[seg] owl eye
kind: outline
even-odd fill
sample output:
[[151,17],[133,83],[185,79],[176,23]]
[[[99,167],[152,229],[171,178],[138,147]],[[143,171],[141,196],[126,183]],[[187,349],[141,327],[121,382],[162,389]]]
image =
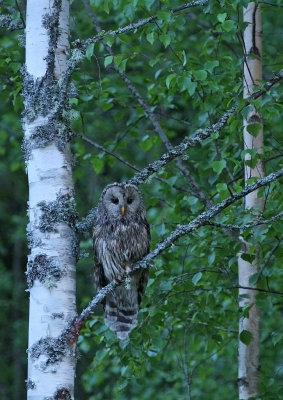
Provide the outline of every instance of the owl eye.
[[132,198],[127,198],[127,204],[132,204],[133,200]]
[[111,202],[114,204],[118,204],[119,202],[118,198],[113,197],[112,199],[111,197]]

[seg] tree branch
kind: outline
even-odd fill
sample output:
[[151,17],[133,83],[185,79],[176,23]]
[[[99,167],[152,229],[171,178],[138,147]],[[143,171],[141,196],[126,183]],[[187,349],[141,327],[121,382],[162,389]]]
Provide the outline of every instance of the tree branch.
[[130,183],[138,185],[142,183],[147,180],[150,176],[159,170],[167,164],[176,158],[182,155],[188,148],[193,147],[200,143],[205,139],[211,136],[211,134],[220,131],[226,124],[230,116],[233,115],[237,108],[234,106],[224,113],[218,121],[218,122],[207,128],[197,130],[194,136],[190,138],[186,138],[178,145],[172,148],[169,152],[162,155],[160,159],[150,164],[140,172],[135,175],[129,182]]
[[[157,15],[149,17],[119,28],[115,30],[102,31],[97,35],[84,41],[79,39],[75,40],[75,48],[72,52],[72,54],[68,61],[67,69],[61,81],[61,87],[62,96],[65,97],[65,92],[62,88],[67,88],[69,85],[72,73],[80,62],[84,59],[86,50],[88,45],[102,41],[106,36],[116,36],[136,30],[144,26],[149,23],[153,22],[158,19]],[[199,6],[206,4],[209,0],[201,0],[197,1],[194,1],[187,3],[177,8],[183,7],[180,9],[175,9],[169,10],[173,14],[179,11],[193,7]]]
[[283,211],[272,217],[267,219],[263,219],[262,217],[258,218],[258,217],[253,221],[244,225],[223,224],[209,221],[208,224],[209,225],[221,228],[222,229],[234,230],[243,231],[250,228],[261,225],[268,224],[272,222],[276,221],[282,218],[283,214]]
[[[140,168],[126,160],[118,154],[116,152],[108,150],[108,149],[98,144],[85,136],[83,136],[77,135],[77,136],[82,138],[85,142],[91,145],[97,149],[102,151],[111,156],[115,158],[132,169],[138,172],[142,171],[141,170]],[[184,188],[174,184],[173,185],[167,181],[163,178],[157,176],[153,178],[167,185],[169,185],[179,191],[182,191],[188,193],[192,193]]]
[[[144,26],[157,20],[159,16],[154,15],[147,18],[139,20],[123,27],[121,27],[115,30],[103,31],[102,30],[100,34],[86,40],[77,42],[80,48],[86,48],[89,44],[96,43],[102,40],[107,36],[115,36],[133,31],[138,29]],[[198,6],[202,6],[209,2],[207,0],[201,0],[197,1],[193,1],[173,9],[164,10],[169,11],[173,14],[184,10],[190,8]]]
[[[148,179],[148,177],[155,173],[160,169],[173,160],[181,155],[191,147],[193,147],[200,143],[205,139],[211,136],[212,133],[219,132],[226,124],[230,116],[234,114],[237,110],[237,106],[233,106],[221,116],[219,120],[214,124],[207,128],[197,130],[194,136],[190,138],[185,138],[179,145],[175,146],[172,150],[167,153],[163,154],[160,159],[150,164],[140,172],[135,175],[129,182],[138,185],[142,183]],[[246,101],[243,108],[250,104],[250,100],[256,99],[264,94],[268,90],[283,78],[283,69],[278,72],[274,74],[272,78],[264,84],[263,89],[253,93]]]
[[[142,268],[149,268],[153,259],[167,249],[181,237],[186,235],[196,230],[200,227],[207,224],[214,217],[229,206],[246,196],[248,194],[262,187],[267,185],[283,176],[283,168],[274,173],[272,173],[254,183],[245,187],[240,193],[236,193],[219,203],[213,206],[208,210],[203,212],[188,224],[181,225],[175,230],[165,239],[157,245],[154,249],[141,260],[133,265],[131,268],[131,273]],[[95,308],[114,288],[122,283],[126,276],[125,274],[119,282],[113,281],[99,291],[95,297],[91,300],[89,304],[74,320],[66,330],[62,334],[69,343],[73,343],[77,340],[78,335],[86,320],[88,319]]]
[[[160,124],[155,114],[151,109],[128,76],[123,72],[119,71],[119,68],[113,62],[111,66],[117,74],[118,73],[121,78],[124,82],[128,89],[132,94],[144,111],[148,117],[156,133],[160,138],[168,151],[172,150],[173,146],[167,136]],[[199,186],[188,169],[183,163],[181,159],[177,158],[175,161],[175,163],[187,180],[191,189],[191,194],[199,199],[204,205],[209,206],[213,203],[208,199],[206,195]],[[94,15],[88,0],[82,0],[84,4],[88,14],[97,32],[100,33],[102,32],[100,25],[96,19]],[[111,56],[115,56],[110,46],[103,40],[102,41],[103,45],[107,52]],[[171,12],[181,11],[185,6],[182,6],[177,9],[172,10]]]

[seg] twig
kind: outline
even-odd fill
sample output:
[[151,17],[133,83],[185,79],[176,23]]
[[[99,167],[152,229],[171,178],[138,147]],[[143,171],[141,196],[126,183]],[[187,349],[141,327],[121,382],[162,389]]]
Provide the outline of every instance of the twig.
[[[283,239],[283,234],[281,237],[271,250],[269,254],[269,255],[261,268],[260,267],[259,276],[260,276],[264,270],[268,265],[272,257],[276,251],[279,247]],[[283,214],[282,212],[281,214]]]
[[136,166],[123,158],[118,154],[115,152],[109,150],[93,141],[85,136],[79,136],[83,139],[82,140],[96,148],[115,158],[132,169],[138,172],[142,170]]
[[235,290],[240,289],[246,289],[252,291],[261,292],[270,294],[274,294],[283,296],[283,292],[279,291],[272,290],[268,290],[254,287],[250,287],[244,286],[238,285],[240,286],[235,286],[223,288],[226,289],[231,289]]
[[250,228],[261,225],[268,224],[272,222],[276,221],[282,218],[283,214],[283,212],[281,212],[276,215],[270,218],[266,219],[260,218],[256,218],[254,221],[241,226],[242,225],[224,224],[209,221],[208,224],[209,225],[221,228],[221,229],[225,229],[243,231]]

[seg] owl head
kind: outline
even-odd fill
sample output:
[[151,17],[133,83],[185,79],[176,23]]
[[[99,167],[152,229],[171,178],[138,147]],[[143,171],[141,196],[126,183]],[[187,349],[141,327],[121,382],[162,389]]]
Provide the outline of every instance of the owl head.
[[100,201],[98,207],[99,211],[105,216],[118,220],[125,221],[139,217],[145,217],[145,211],[142,196],[136,185],[129,184],[113,183],[106,187],[102,193]]

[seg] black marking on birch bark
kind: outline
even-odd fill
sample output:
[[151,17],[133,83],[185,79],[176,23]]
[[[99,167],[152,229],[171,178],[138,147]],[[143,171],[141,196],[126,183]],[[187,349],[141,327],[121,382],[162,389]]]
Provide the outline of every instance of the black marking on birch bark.
[[27,390],[32,390],[36,388],[36,386],[35,382],[30,379],[29,379],[27,380],[26,381],[26,386]]
[[27,239],[28,247],[30,250],[34,247],[36,247],[40,246],[41,242],[41,241],[36,235],[30,227],[30,224],[28,224],[26,230],[26,235]]
[[248,117],[247,121],[249,124],[256,123],[262,123],[262,119],[259,115],[254,113],[255,114],[253,114],[249,117]]
[[256,44],[256,27],[257,29],[256,22],[256,13],[258,8],[258,4],[254,4],[254,8],[252,16],[252,46],[248,52],[248,56],[251,55],[255,55],[260,57],[261,55],[258,48]]
[[55,394],[54,395],[54,400],[71,400],[72,398],[69,389],[62,387],[63,388],[58,388]]
[[33,362],[41,356],[46,357],[46,359],[40,363],[40,367],[43,372],[47,367],[61,362],[64,357],[69,354],[72,354],[70,347],[67,344],[61,337],[57,338],[47,337],[45,338],[41,338],[38,342],[34,343],[32,347],[27,350]]
[[40,232],[57,232],[55,225],[58,223],[64,222],[71,228],[75,231],[78,214],[77,214],[75,201],[72,194],[67,194],[63,195],[58,195],[56,200],[48,203],[44,201],[38,203],[42,213],[40,219],[39,226]]
[[60,313],[52,313],[51,316],[52,319],[64,319],[64,313],[62,312]]
[[26,274],[27,276],[27,281],[29,289],[33,286],[35,280],[38,280],[48,288],[55,287],[57,282],[64,276],[66,272],[66,268],[62,267],[59,262],[57,258],[53,257],[48,257],[44,254],[40,254],[35,256],[33,260],[28,261]]

